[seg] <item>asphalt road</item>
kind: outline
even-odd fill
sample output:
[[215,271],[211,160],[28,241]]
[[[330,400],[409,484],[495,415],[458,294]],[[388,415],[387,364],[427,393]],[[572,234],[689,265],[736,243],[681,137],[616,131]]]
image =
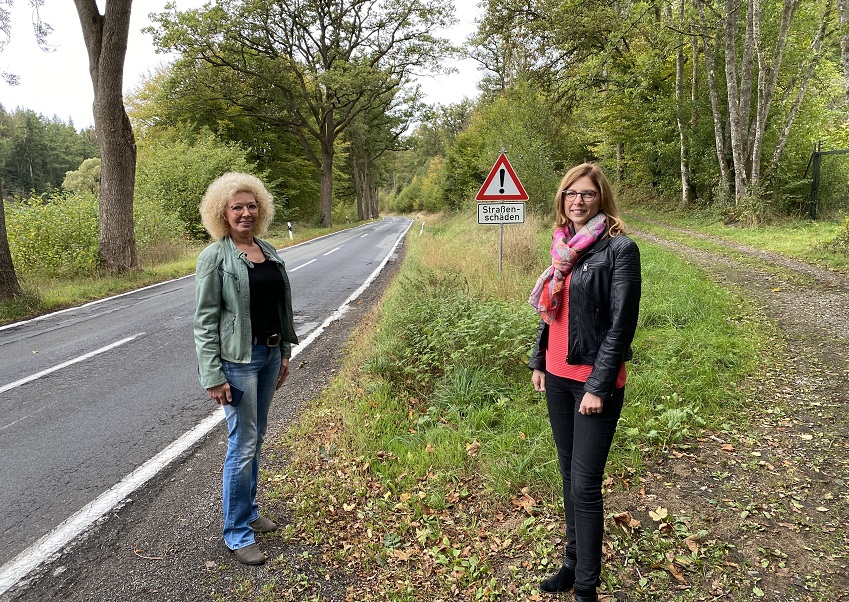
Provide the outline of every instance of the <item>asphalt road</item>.
[[[0,475],[0,570],[71,516],[216,411],[197,384],[191,320],[194,309],[194,280],[192,276],[0,329]],[[292,283],[296,330],[304,342],[373,275],[411,223],[406,219],[385,219],[285,249],[282,253]]]

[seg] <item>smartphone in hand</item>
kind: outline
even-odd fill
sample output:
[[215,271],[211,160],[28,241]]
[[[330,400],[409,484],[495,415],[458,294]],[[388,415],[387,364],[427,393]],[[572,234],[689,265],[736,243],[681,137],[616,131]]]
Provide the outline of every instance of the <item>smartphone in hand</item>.
[[241,389],[237,388],[230,383],[231,401],[229,405],[236,407],[240,402],[244,393]]

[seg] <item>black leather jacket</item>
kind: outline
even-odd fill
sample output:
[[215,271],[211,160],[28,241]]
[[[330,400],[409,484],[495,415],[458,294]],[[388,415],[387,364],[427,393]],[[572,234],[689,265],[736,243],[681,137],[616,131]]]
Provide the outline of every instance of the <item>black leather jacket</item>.
[[[615,384],[622,362],[632,359],[632,352],[630,346],[635,333],[641,293],[641,277],[639,249],[631,239],[624,235],[600,239],[580,256],[573,269],[569,290],[569,336],[567,361],[572,364],[593,365],[593,370],[583,389],[605,399],[609,398],[615,390]],[[530,357],[529,368],[545,371],[545,356],[548,342],[549,326],[541,320],[534,349]]]

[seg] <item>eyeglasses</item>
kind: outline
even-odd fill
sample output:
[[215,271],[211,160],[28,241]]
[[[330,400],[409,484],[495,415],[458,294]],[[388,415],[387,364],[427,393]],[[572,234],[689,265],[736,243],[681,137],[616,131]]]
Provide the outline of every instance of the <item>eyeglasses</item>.
[[592,202],[599,194],[595,191],[591,190],[587,190],[580,192],[573,190],[564,190],[562,193],[563,198],[571,202],[576,200],[579,195],[586,202]]
[[259,209],[258,204],[254,203],[250,203],[246,205],[238,204],[228,207],[228,209],[234,213],[239,214],[243,213],[244,209],[246,209],[251,213],[256,213]]

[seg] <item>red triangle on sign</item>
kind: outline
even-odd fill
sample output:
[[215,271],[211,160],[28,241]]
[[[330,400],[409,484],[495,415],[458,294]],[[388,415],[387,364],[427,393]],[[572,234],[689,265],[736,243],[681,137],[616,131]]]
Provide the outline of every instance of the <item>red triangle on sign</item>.
[[476,201],[495,201],[500,200],[527,201],[529,197],[515,173],[505,154],[502,152],[476,196]]

